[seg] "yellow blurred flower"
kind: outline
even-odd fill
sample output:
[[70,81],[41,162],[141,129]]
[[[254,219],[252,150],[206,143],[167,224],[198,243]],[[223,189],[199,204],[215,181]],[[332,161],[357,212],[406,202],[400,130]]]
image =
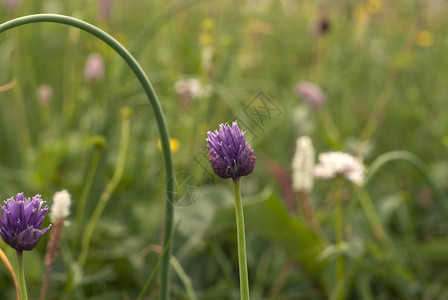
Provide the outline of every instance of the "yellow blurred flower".
[[442,141],[442,142],[445,146],[446,147],[448,148],[448,136],[445,136]]
[[203,33],[199,35],[199,42],[201,46],[207,46],[212,44],[213,42],[213,36],[209,34]]
[[203,30],[210,31],[214,29],[215,25],[215,20],[211,18],[205,18],[202,22],[202,26]]
[[432,45],[433,43],[433,36],[431,32],[427,31],[418,31],[415,36],[415,43],[419,46],[424,47],[428,47]]
[[355,18],[358,22],[362,23],[366,22],[369,16],[369,14],[365,7],[363,6],[357,6],[355,10]]
[[367,13],[372,14],[374,14],[378,12],[381,8],[382,4],[380,0],[369,0],[365,5],[365,9]]
[[[171,137],[170,142],[171,151],[174,153],[178,151],[180,147],[180,142],[176,139],[172,138]],[[159,139],[158,142],[157,146],[160,151],[162,150],[161,143],[161,142]]]

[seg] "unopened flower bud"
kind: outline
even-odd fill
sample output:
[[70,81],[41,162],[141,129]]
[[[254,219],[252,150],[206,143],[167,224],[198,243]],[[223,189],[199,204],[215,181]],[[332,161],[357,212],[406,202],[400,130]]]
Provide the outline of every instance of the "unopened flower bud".
[[236,121],[230,127],[227,123],[220,125],[219,131],[215,130],[214,132],[208,131],[208,140],[209,158],[213,171],[220,177],[224,179],[229,178],[235,179],[244,176],[248,175],[253,171],[256,160],[252,147],[247,142],[244,136],[245,132],[240,130]]

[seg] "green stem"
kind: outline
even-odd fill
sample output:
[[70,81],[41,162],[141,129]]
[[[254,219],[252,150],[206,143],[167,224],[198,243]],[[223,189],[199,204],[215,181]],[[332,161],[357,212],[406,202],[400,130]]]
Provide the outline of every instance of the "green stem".
[[133,56],[129,52],[126,48],[121,45],[118,41],[108,34],[100,29],[86,22],[68,16],[53,14],[38,14],[17,18],[0,25],[0,33],[18,26],[32,23],[43,22],[51,22],[63,24],[78,28],[87,32],[102,40],[119,54],[133,71],[143,88],[152,107],[155,116],[159,131],[164,159],[166,190],[165,215],[164,221],[163,244],[163,248],[167,247],[167,254],[163,259],[161,263],[160,282],[160,300],[166,300],[170,299],[169,290],[169,282],[171,247],[168,242],[173,231],[173,226],[174,208],[172,204],[174,201],[174,180],[172,180],[174,175],[169,135],[162,109],[152,86],[144,71]]
[[[343,182],[341,178],[336,178],[335,205],[335,230],[336,240],[337,246],[340,252],[342,249],[343,239],[343,221],[342,198],[342,190]],[[337,295],[336,299],[341,300],[339,299],[344,299],[344,289],[342,285],[344,281],[344,258],[341,251],[338,256],[336,262],[336,285],[340,291]]]
[[76,251],[79,241],[84,217],[84,213],[85,207],[89,193],[90,192],[94,177],[96,173],[97,168],[99,161],[101,151],[97,149],[94,152],[91,164],[87,175],[86,182],[84,183],[82,192],[80,198],[76,213],[75,231],[72,243],[72,251]]
[[239,266],[240,282],[240,290],[241,300],[250,300],[249,291],[248,274],[247,265],[246,248],[244,219],[243,208],[240,190],[240,177],[233,180],[235,199],[235,207],[236,219],[237,233],[238,255]]
[[340,137],[340,133],[330,113],[326,107],[324,107],[318,110],[318,111],[320,119],[322,123],[329,142],[331,146],[337,148],[335,149],[339,149],[341,148]]
[[112,178],[101,195],[99,200],[86,226],[86,227],[81,244],[81,250],[78,259],[78,270],[81,270],[87,258],[89,248],[91,239],[92,236],[97,223],[105,208],[113,192],[116,188],[123,174],[125,164],[127,149],[129,144],[130,126],[130,122],[129,117],[124,116],[122,121],[121,132],[121,136],[118,154],[117,155],[117,161],[115,170]]
[[369,223],[372,228],[374,234],[380,241],[388,240],[388,237],[381,220],[368,194],[365,190],[358,190],[358,198],[362,209]]
[[194,291],[193,286],[189,277],[182,267],[178,260],[173,256],[172,256],[170,261],[173,268],[177,274],[184,285],[185,287],[187,298],[190,300],[196,300],[198,299]]
[[27,294],[25,277],[23,265],[23,251],[16,250],[17,258],[18,278],[19,289],[20,291],[21,300],[27,300]]

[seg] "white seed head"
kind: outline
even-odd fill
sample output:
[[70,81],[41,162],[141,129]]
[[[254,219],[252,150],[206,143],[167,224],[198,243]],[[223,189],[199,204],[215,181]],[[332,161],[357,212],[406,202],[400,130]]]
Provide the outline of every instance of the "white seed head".
[[51,207],[50,214],[50,218],[53,223],[60,219],[65,219],[70,213],[71,197],[67,190],[61,190],[63,191],[56,192],[53,197],[53,203]]
[[311,139],[306,136],[304,136],[297,139],[296,144],[296,152],[293,159],[292,165],[293,175],[292,173],[293,184],[293,188],[295,192],[302,191],[311,191],[313,184],[313,182],[314,154],[315,156],[314,150]]
[[362,185],[364,180],[364,173],[365,169],[361,159],[358,158],[346,153],[338,152],[328,152],[319,154],[319,164],[315,166],[314,171],[314,177],[322,179],[328,179],[333,178],[338,175],[342,175],[342,176],[358,185]]

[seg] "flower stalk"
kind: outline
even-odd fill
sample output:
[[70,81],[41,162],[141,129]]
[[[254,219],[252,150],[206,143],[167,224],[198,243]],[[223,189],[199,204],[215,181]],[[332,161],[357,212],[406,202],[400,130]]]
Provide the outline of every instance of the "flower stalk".
[[17,298],[17,300],[20,300],[20,293],[17,278],[13,268],[6,255],[3,251],[4,250],[0,249],[0,260],[2,260],[9,272],[11,276],[15,286]]
[[335,229],[336,243],[337,247],[340,252],[336,260],[336,285],[338,292],[336,298],[338,300],[344,300],[344,289],[343,285],[344,279],[344,258],[342,254],[343,236],[343,217],[342,200],[343,178],[336,178],[336,189],[334,193],[335,217]]
[[17,261],[18,277],[18,281],[20,293],[21,300],[27,300],[27,293],[25,277],[24,273],[23,262],[23,251],[18,250],[16,251],[17,257]]
[[240,300],[250,300],[249,290],[248,275],[246,250],[245,229],[243,208],[240,189],[240,178],[233,179],[233,183],[235,199],[235,208],[236,218],[237,234],[238,256],[239,267],[240,281]]

